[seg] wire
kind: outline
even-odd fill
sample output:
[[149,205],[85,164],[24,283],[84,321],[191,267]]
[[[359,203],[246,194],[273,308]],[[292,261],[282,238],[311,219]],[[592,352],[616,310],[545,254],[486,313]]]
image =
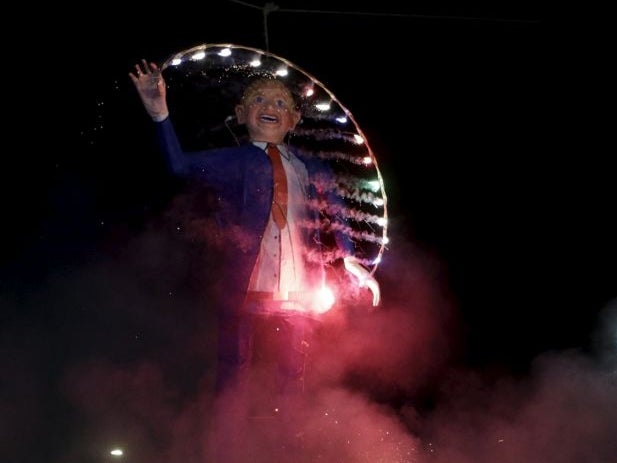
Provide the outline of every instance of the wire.
[[273,12],[288,13],[315,14],[344,15],[406,18],[440,20],[484,21],[499,22],[532,23],[538,23],[540,20],[532,19],[515,19],[486,17],[439,15],[413,14],[401,13],[366,12],[354,11],[319,10],[303,9],[295,9],[281,8],[277,5],[271,2],[265,3],[263,7],[239,0],[229,0],[227,1],[251,8],[261,10],[263,14],[264,33],[265,43],[265,49],[268,53],[269,51],[268,15]]
[[317,10],[305,9],[297,9],[279,8],[276,4],[269,2],[262,7],[238,0],[227,0],[230,2],[237,3],[251,8],[263,10],[265,16],[274,11],[285,13],[320,14],[341,15],[369,16],[386,17],[396,17],[422,19],[438,19],[455,20],[478,21],[516,22],[533,23],[540,22],[536,19],[517,19],[489,17],[464,16],[442,15],[411,14],[405,13],[364,12],[358,11]]

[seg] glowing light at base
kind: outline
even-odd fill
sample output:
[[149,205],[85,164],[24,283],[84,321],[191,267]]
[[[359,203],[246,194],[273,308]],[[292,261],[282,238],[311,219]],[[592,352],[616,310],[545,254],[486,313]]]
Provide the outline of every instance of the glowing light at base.
[[110,454],[115,457],[120,457],[124,455],[124,453],[122,449],[116,448],[112,450],[111,449]]
[[325,313],[331,309],[335,301],[335,297],[333,291],[325,286],[317,291],[315,298],[314,311],[319,314]]

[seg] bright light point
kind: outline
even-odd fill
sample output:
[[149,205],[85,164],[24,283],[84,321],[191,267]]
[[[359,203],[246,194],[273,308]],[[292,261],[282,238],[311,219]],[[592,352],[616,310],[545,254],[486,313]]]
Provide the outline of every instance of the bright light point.
[[256,58],[251,61],[250,62],[250,66],[253,67],[260,67],[262,63],[261,62],[258,58]]
[[110,454],[114,456],[118,456],[118,457],[123,455],[123,451],[120,449],[114,449],[110,451]]
[[372,163],[373,162],[371,157],[369,156],[367,156],[362,159],[362,164],[367,165],[371,165]]
[[308,97],[312,96],[314,93],[314,89],[312,88],[308,88],[305,92],[305,96]]
[[223,57],[231,56],[232,52],[230,48],[223,48],[218,54]]
[[354,139],[355,143],[359,144],[363,144],[364,143],[364,139],[359,135],[358,134],[354,134]]
[[382,242],[382,244],[386,245],[389,244],[390,241],[388,237],[383,237]]
[[288,75],[288,70],[285,68],[280,68],[274,73],[277,75],[283,77]]
[[331,309],[335,301],[335,297],[334,294],[330,288],[324,286],[317,292],[315,304],[315,311],[321,314],[326,312]]
[[384,227],[387,223],[387,219],[386,219],[382,217],[377,220],[377,224],[382,227]]
[[374,192],[375,192],[379,191],[380,187],[380,184],[378,180],[368,181],[368,187]]
[[180,58],[175,58],[171,61],[171,65],[176,66],[180,65],[182,63],[182,59]]
[[378,198],[373,201],[373,205],[376,207],[382,207],[384,204],[384,200],[382,198]]
[[334,119],[339,123],[344,124],[348,122],[348,118],[345,116],[341,116]]
[[326,111],[330,110],[331,107],[329,103],[320,103],[315,105],[316,109],[320,111]]
[[381,256],[378,256],[375,260],[374,258],[373,265],[377,265],[381,263]]
[[190,59],[194,61],[198,61],[204,59],[206,55],[205,52],[206,51],[199,51],[192,55]]

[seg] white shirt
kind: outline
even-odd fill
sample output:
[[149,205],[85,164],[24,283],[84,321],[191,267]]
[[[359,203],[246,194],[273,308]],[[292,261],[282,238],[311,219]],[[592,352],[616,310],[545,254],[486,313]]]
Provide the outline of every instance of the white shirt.
[[[303,212],[307,206],[307,197],[305,187],[308,183],[308,174],[304,165],[282,145],[278,145],[287,179],[288,196],[287,213],[287,224],[281,231],[275,223],[271,214],[263,236],[257,261],[252,273],[248,289],[250,291],[273,292],[275,300],[287,300],[290,292],[304,292],[309,290],[305,262],[305,244],[302,239],[302,235],[298,219],[305,216]],[[254,144],[264,150],[264,156],[269,156],[265,151],[267,143],[255,142]]]

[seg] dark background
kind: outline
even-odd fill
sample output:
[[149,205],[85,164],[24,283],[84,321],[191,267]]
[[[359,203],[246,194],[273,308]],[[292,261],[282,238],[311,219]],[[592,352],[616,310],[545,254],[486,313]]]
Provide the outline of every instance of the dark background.
[[[285,58],[322,81],[351,112],[369,140],[386,183],[393,240],[376,275],[383,283],[384,305],[401,303],[396,291],[417,286],[394,266],[419,256],[432,262],[434,289],[449,301],[457,323],[453,365],[474,371],[501,371],[524,377],[532,374],[535,359],[547,353],[574,352],[601,364],[614,357],[614,302],[617,292],[614,210],[614,171],[610,166],[609,151],[597,143],[604,125],[594,125],[586,107],[594,66],[580,79],[578,72],[592,60],[573,40],[548,35],[543,10],[518,3],[468,6],[417,4],[403,6],[386,2],[361,8],[353,2],[279,2],[268,18],[266,43],[262,5],[221,1],[197,6],[140,4],[141,12],[126,12],[126,6],[104,5],[71,9],[70,14],[57,7],[38,12],[51,18],[44,27],[30,28],[24,20],[23,43],[8,54],[5,89],[9,109],[2,175],[3,233],[0,290],[5,430],[12,436],[11,461],[27,461],[34,441],[43,442],[32,461],[43,461],[41,455],[60,455],[80,424],[64,392],[73,365],[101,357],[122,364],[146,356],[181,359],[183,352],[170,353],[161,347],[177,336],[190,335],[177,318],[208,325],[192,312],[169,314],[164,301],[172,287],[192,305],[203,268],[192,261],[192,241],[172,234],[175,219],[168,212],[178,190],[157,158],[153,130],[127,75],[141,57],[161,63],[171,54],[204,43],[231,43],[265,49]],[[408,398],[430,409],[432,391]],[[149,289],[147,298],[131,287],[135,283]],[[398,403],[405,397],[385,394]],[[182,387],[196,387],[189,378]]]

